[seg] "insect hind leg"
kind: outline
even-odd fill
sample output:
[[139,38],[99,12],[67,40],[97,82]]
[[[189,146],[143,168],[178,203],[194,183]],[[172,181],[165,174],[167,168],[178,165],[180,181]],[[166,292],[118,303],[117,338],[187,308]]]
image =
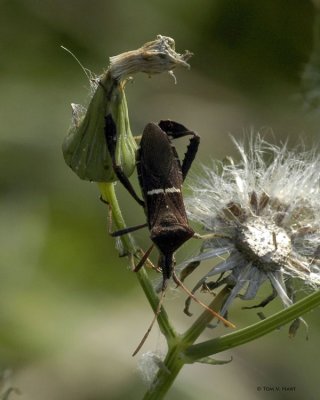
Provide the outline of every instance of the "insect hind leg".
[[181,124],[174,121],[167,120],[163,120],[159,122],[159,126],[166,134],[174,139],[180,138],[188,135],[192,136],[189,143],[186,153],[185,153],[181,168],[183,179],[184,181],[194,160],[200,143],[200,138],[198,134],[193,131],[188,130],[185,126]]

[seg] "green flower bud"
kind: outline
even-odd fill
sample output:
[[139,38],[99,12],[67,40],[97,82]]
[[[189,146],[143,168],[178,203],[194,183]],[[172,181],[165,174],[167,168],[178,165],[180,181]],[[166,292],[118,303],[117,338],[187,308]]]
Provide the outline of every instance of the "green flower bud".
[[[105,133],[105,118],[110,112],[117,128],[116,157],[116,162],[128,177],[133,173],[135,166],[135,156],[136,144],[130,129],[128,112],[124,89],[125,83],[129,75],[139,72],[143,72],[150,75],[165,72],[172,73],[172,69],[178,66],[190,67],[186,61],[192,54],[187,51],[181,55],[175,51],[175,44],[173,39],[164,36],[158,35],[156,40],[147,43],[140,48],[110,58],[110,68],[98,79],[91,79],[93,88],[93,94],[87,110],[83,109],[78,113],[79,106],[73,104],[73,124],[62,146],[64,158],[67,164],[81,179],[99,182],[113,182],[117,179],[113,169],[111,158],[107,148]],[[87,76],[92,77],[84,67]]]
[[123,88],[123,84],[112,78],[108,70],[102,77],[97,85],[94,93],[85,114],[79,117],[76,114],[76,107],[73,105],[74,113],[74,123],[63,143],[63,154],[66,162],[70,167],[81,179],[99,182],[111,182],[117,180],[112,167],[111,158],[107,148],[105,136],[105,115],[111,113],[117,127],[116,161],[123,169],[126,175],[130,176],[134,170],[135,164],[135,154],[136,144],[130,129],[126,100]]

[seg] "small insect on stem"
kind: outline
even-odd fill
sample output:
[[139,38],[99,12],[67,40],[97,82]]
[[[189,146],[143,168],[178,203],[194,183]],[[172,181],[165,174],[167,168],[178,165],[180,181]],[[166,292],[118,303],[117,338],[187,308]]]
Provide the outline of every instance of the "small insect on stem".
[[[183,285],[174,272],[174,252],[192,237],[199,237],[189,225],[185,209],[182,193],[182,186],[197,152],[200,140],[198,135],[177,122],[166,120],[158,124],[150,123],[145,127],[137,153],[136,162],[138,177],[143,199],[138,196],[130,182],[116,162],[115,155],[115,144],[117,140],[116,126],[110,113],[106,117],[105,131],[107,146],[110,153],[115,173],[124,186],[136,201],[143,206],[147,219],[147,223],[115,232],[111,236],[118,236],[148,226],[151,240],[160,252],[159,263],[163,276],[160,301],[153,321],[137,350],[141,347],[149,332],[157,316],[160,312],[165,290],[171,277],[180,286],[197,302],[207,309],[214,316],[229,326],[235,326],[201,302]],[[181,163],[176,150],[171,140],[186,136],[191,136],[184,159]],[[139,270],[147,259],[153,247],[151,246],[134,270]]]

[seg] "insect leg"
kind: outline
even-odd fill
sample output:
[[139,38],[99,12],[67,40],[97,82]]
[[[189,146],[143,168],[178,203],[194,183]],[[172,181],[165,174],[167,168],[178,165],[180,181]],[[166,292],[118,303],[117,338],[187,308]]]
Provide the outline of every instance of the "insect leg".
[[140,199],[138,195],[136,194],[135,190],[120,166],[116,162],[115,156],[116,148],[117,137],[116,126],[110,113],[105,118],[105,136],[107,145],[111,158],[113,166],[114,171],[117,176],[119,180],[132,196],[140,205],[144,207],[144,201]]
[[181,168],[182,172],[183,179],[184,181],[194,160],[199,146],[200,141],[200,137],[194,132],[189,130],[181,124],[169,120],[159,121],[159,126],[166,134],[174,139],[180,138],[188,135],[192,136],[183,160]]
[[177,276],[174,270],[172,274],[172,275],[174,282],[184,290],[193,300],[204,308],[211,313],[212,316],[218,319],[223,322],[226,326],[233,328],[235,328],[235,325],[231,323],[231,322],[227,320],[215,311],[213,310],[197,298],[194,295],[181,281]]
[[191,131],[187,134],[193,135],[194,136],[190,139],[188,147],[183,160],[181,169],[182,169],[183,180],[186,180],[185,179],[194,160],[200,143],[200,137],[195,133]]
[[162,291],[160,297],[157,308],[155,312],[154,316],[150,325],[142,339],[137,347],[133,353],[132,356],[135,356],[139,351],[145,342],[150,333],[155,322],[161,311],[161,309],[164,299],[165,295],[165,291]]
[[218,238],[225,239],[231,239],[231,236],[226,235],[217,233],[203,234],[194,233],[193,238],[198,239],[205,240],[209,240]]
[[146,223],[138,225],[137,225],[130,227],[125,228],[114,232],[110,232],[110,235],[113,237],[118,237],[123,235],[126,234],[130,233],[148,226],[148,224]]
[[137,265],[135,266],[134,271],[134,272],[138,272],[142,267],[147,260],[150,254],[154,247],[154,245],[153,243],[145,253]]

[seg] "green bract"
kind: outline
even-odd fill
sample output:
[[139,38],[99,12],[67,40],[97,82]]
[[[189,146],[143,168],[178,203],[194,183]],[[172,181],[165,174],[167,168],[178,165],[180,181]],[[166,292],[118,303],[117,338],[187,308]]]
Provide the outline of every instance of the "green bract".
[[123,86],[124,84],[112,78],[108,70],[101,78],[98,84],[85,114],[79,117],[75,116],[73,125],[63,143],[62,147],[64,158],[69,167],[82,179],[99,182],[111,182],[116,180],[116,176],[113,170],[111,159],[106,145],[105,132],[105,116],[111,112],[117,128],[116,161],[118,165],[120,165],[127,176],[131,175],[135,166],[135,156],[136,144],[130,129],[127,105]]

